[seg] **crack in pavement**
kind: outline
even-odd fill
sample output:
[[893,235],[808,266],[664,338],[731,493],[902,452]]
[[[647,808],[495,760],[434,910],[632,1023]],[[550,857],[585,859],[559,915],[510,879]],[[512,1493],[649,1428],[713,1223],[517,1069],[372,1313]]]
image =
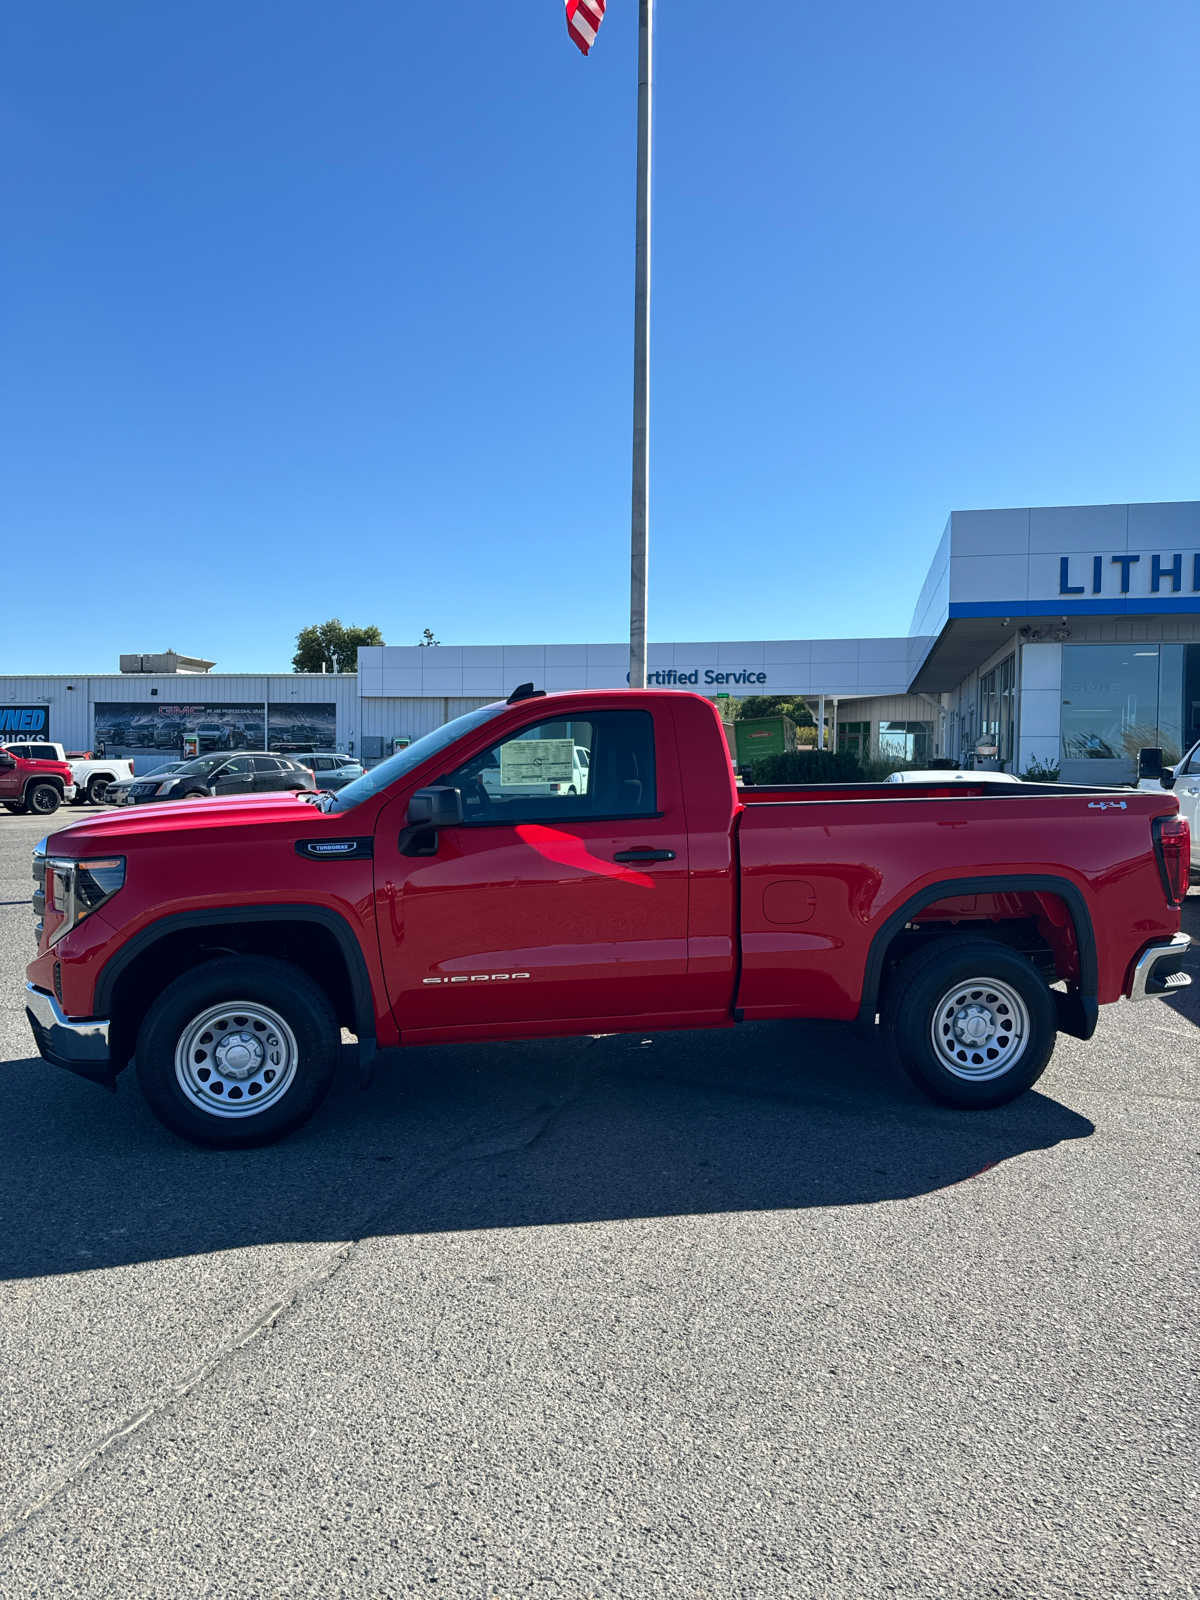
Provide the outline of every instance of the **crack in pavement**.
[[507,1135],[491,1133],[482,1141],[471,1136],[452,1148],[441,1159],[410,1180],[364,1219],[355,1238],[336,1243],[313,1269],[295,1275],[287,1292],[270,1302],[205,1361],[132,1414],[125,1417],[77,1455],[50,1480],[40,1493],[17,1510],[4,1513],[0,1526],[0,1545],[25,1527],[108,1452],[134,1435],[200,1386],[239,1351],[256,1340],[312,1294],[321,1290],[352,1260],[366,1238],[377,1237],[387,1217],[419,1191],[463,1163],[485,1161],[527,1149],[546,1134],[565,1112],[584,1098],[582,1090],[513,1126]]

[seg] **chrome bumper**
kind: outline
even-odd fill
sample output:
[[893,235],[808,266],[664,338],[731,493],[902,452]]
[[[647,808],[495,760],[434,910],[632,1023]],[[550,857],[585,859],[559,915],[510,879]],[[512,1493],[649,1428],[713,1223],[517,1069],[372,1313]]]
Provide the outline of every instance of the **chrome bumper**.
[[1190,947],[1191,941],[1188,935],[1181,932],[1175,935],[1167,942],[1153,945],[1146,950],[1135,965],[1128,998],[1134,1001],[1158,997],[1191,984],[1191,976],[1181,970],[1181,964]]
[[109,1022],[105,1019],[72,1020],[65,1015],[55,996],[26,982],[26,1012],[40,1055],[47,1061],[100,1083],[111,1085],[113,1077],[110,1061]]

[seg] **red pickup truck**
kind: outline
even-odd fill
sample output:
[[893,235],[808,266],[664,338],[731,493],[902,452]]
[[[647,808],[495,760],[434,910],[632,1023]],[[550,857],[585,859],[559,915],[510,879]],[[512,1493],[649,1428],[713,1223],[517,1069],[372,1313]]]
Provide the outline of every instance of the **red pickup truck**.
[[65,801],[75,799],[76,783],[71,767],[64,761],[25,756],[0,744],[0,804],[13,813],[31,812],[40,815],[51,815]]
[[937,1099],[966,1108],[998,1105],[1028,1088],[1044,1070],[1059,1030],[1089,1038],[1101,1003],[1148,997],[1187,982],[1179,914],[1189,877],[1189,832],[1168,792],[978,783],[737,788],[716,707],[678,690],[539,695],[526,684],[508,702],[473,711],[411,745],[333,795],[239,797],[106,813],[62,829],[35,854],[37,954],[27,969],[26,1010],[44,1058],[108,1085],[132,1059],[149,1104],[168,1127],[198,1143],[239,1147],[280,1137],[311,1115],[330,1085],[343,1027],[355,1034],[364,1074],[378,1048],[437,1042],[734,1025],[746,1018],[827,1018],[890,1029],[908,1072]]

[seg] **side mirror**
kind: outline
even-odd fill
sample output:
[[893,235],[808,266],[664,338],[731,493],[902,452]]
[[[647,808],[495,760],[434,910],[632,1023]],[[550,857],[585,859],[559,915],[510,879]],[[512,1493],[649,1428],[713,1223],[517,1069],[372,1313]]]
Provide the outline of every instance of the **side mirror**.
[[407,828],[437,830],[462,824],[464,817],[462,795],[459,789],[448,786],[432,786],[415,791],[410,799],[406,816]]
[[13,756],[7,752],[0,751],[0,770],[10,770],[14,768],[16,764]]
[[1163,751],[1161,747],[1144,747],[1139,750],[1138,756],[1137,775],[1138,781],[1164,781]]

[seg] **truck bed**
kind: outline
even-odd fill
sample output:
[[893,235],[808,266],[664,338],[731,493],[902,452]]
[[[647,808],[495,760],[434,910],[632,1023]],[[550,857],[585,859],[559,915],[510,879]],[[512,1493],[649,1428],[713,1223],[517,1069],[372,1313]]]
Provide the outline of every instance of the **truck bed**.
[[[1054,785],[986,784],[784,786],[740,789],[735,831],[741,870],[742,965],[739,988],[740,1009],[747,1018],[800,1014],[867,1021],[877,1005],[880,974],[872,971],[873,950],[900,931],[915,937],[978,920],[981,933],[1003,928],[1022,949],[1044,951],[1060,977],[1066,975],[1090,1011],[1124,992],[1130,966],[1144,942],[1174,933],[1179,914],[1164,892],[1154,846],[1154,819],[1175,815],[1174,797],[1131,790]],[[1094,928],[1126,929],[1117,940],[1096,941]]]
[[1000,797],[1018,799],[1033,795],[1128,795],[1131,790],[1102,787],[1027,783],[989,782],[986,774],[980,774],[978,781],[902,785],[870,782],[855,783],[740,786],[738,796],[747,804],[797,802],[812,800],[916,799]]

